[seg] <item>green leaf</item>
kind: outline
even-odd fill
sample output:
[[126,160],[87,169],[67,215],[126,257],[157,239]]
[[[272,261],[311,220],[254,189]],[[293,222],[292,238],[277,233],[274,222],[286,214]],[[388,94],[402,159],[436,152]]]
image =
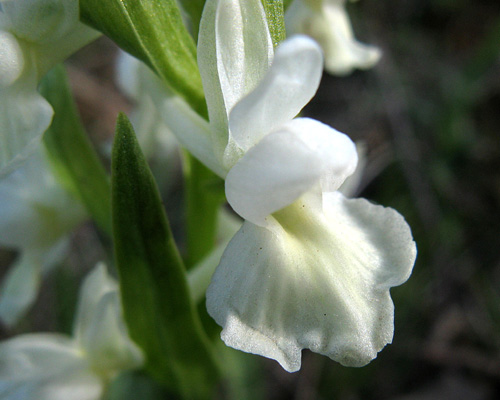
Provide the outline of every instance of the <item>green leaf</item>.
[[225,200],[224,189],[224,183],[219,177],[191,155],[186,152],[184,154],[184,168],[186,203],[186,239],[187,255],[185,259],[187,269],[189,269],[209,254],[216,244],[217,219],[220,207]]
[[111,188],[107,174],[84,130],[73,99],[64,67],[60,65],[50,71],[41,82],[40,91],[53,107],[55,114],[51,125],[44,135],[44,143],[52,166],[56,175],[64,186],[81,200],[99,227],[110,236],[112,232],[111,225]]
[[283,0],[261,0],[264,7],[271,37],[273,42],[273,46],[276,47],[286,38],[286,33],[284,19],[284,13]]
[[112,380],[108,387],[103,400],[163,400],[168,398],[168,393],[147,375],[141,371],[127,371],[122,373]]
[[173,91],[185,99],[195,111],[206,118],[207,114],[206,104],[201,79],[197,65],[195,43],[184,24],[178,7],[175,0],[80,0],[80,17],[82,21],[104,33],[125,50],[148,64],[166,83]]
[[124,314],[132,338],[143,350],[147,359],[146,369],[162,384],[186,398],[209,398],[219,371],[207,338],[204,333],[190,296],[185,270],[174,241],[154,179],[139,146],[132,127],[126,117],[122,113],[118,119],[112,162],[112,203],[114,239],[117,268],[119,273]]
[[199,26],[203,10],[206,0],[178,0],[181,6],[188,16],[190,20],[192,33],[196,42],[198,40]]

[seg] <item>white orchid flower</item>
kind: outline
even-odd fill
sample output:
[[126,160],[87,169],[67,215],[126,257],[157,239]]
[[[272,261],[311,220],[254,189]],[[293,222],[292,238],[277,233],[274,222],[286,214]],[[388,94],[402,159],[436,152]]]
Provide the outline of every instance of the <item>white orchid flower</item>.
[[374,205],[363,199],[348,199],[336,190],[356,168],[357,158],[355,146],[347,136],[315,120],[295,117],[316,92],[322,74],[323,60],[319,46],[306,36],[296,36],[286,40],[274,51],[263,8],[259,0],[207,0],[202,18],[198,48],[198,59],[211,122],[206,123],[178,99],[173,99],[163,114],[183,145],[208,166],[226,180],[226,196],[233,209],[246,220],[227,247],[207,291],[207,310],[223,329],[221,337],[230,347],[276,359],[288,372],[300,369],[302,349],[307,348],[350,366],[361,366],[369,362],[393,338],[393,305],[388,289],[407,281],[417,253],[407,222],[395,210]]
[[48,128],[52,118],[53,111],[50,105],[37,91],[38,82],[51,68],[62,61],[75,51],[96,37],[98,33],[79,22],[78,0],[0,0],[0,179],[19,166],[36,148],[44,131]]
[[350,73],[355,69],[369,69],[377,63],[381,55],[380,50],[373,46],[360,43],[355,39],[349,17],[345,9],[346,0],[294,0],[286,12],[286,27],[288,34],[305,34],[315,39],[320,45],[325,55],[325,70],[334,75],[345,75]]
[[104,265],[100,263],[85,280],[81,290],[73,337],[57,334],[25,334],[0,343],[0,398],[7,400],[95,400],[100,399],[108,382],[120,371],[140,367],[144,361],[141,351],[129,338],[123,317],[117,282],[109,276]]
[[33,302],[37,294],[41,276],[65,256],[68,245],[68,235],[77,225],[83,221],[86,215],[80,203],[63,188],[54,176],[41,146],[22,166],[0,181],[0,245],[17,250],[21,253],[4,280],[0,289],[0,320],[10,326],[15,324]]

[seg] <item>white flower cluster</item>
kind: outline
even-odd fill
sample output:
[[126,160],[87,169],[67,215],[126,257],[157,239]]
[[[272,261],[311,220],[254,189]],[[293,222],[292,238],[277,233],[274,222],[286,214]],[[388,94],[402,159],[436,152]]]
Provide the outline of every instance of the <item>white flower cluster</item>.
[[85,219],[86,215],[81,204],[62,187],[53,174],[42,148],[38,147],[37,151],[19,168],[0,181],[0,245],[19,251],[20,255],[0,287],[0,319],[4,324],[12,326],[23,316],[36,297],[42,276],[48,272],[66,255],[68,248],[68,234]]
[[96,400],[100,399],[109,380],[120,371],[140,367],[144,361],[141,351],[129,338],[123,319],[117,282],[107,274],[105,265],[99,264],[89,275],[82,286],[74,328],[73,337],[57,334],[25,334],[0,343],[0,398],[7,400],[22,399],[53,400]]
[[65,59],[75,51],[97,37],[98,33],[79,22],[78,0],[0,0],[0,178],[11,172],[36,151],[43,133],[49,127],[52,117],[52,108],[44,98],[38,94],[37,87],[40,80],[50,69]]
[[82,207],[59,184],[51,171],[41,144],[42,135],[51,123],[53,111],[51,105],[36,91],[40,80],[50,69],[99,35],[97,32],[79,22],[78,0],[0,0],[0,245],[20,251],[21,255],[9,272],[0,289],[0,320],[7,325],[14,325],[33,302],[38,290],[41,275],[46,272],[60,260],[65,253],[67,243],[66,236],[85,216]]

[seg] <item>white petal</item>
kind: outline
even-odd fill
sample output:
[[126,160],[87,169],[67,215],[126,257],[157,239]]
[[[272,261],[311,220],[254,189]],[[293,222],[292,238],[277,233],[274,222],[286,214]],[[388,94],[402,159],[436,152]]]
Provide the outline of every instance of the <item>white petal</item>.
[[325,4],[325,18],[331,30],[331,39],[326,43],[324,48],[325,54],[325,67],[327,71],[333,74],[342,75],[349,73],[354,69],[367,69],[373,67],[379,60],[381,56],[381,51],[374,46],[364,44],[356,40],[353,34],[351,25],[346,11],[343,5],[333,2]]
[[174,184],[179,172],[181,158],[179,142],[169,125],[178,130],[177,134],[182,137],[184,142],[188,142],[192,150],[192,154],[196,153],[198,157],[212,160],[203,162],[215,168],[219,165],[215,160],[210,140],[210,130],[207,122],[197,114],[181,99],[173,94],[155,74],[142,62],[123,51],[119,51],[117,61],[117,83],[121,90],[133,101],[136,106],[129,117],[135,129],[142,150],[149,161],[157,181],[163,182],[163,189],[167,189]]
[[365,200],[348,200],[337,192],[325,195],[323,213],[319,198],[302,198],[291,206],[274,215],[283,230],[279,233],[276,229],[272,231],[246,222],[230,243],[215,273],[207,293],[207,307],[210,314],[223,329],[221,337],[229,346],[275,359],[288,371],[299,370],[301,362],[301,350],[306,348],[329,357],[347,366],[362,366],[371,361],[384,346],[393,340],[393,304],[389,294],[389,288],[403,283],[411,273],[416,253],[410,230],[403,218],[395,210],[373,205]]
[[216,35],[216,16],[218,0],[207,0],[204,7],[200,25],[197,52],[197,59],[202,81],[208,109],[210,123],[213,127],[215,131],[220,131],[222,137],[218,139],[216,146],[223,147],[227,141],[227,115],[223,97],[220,79],[218,73]]
[[27,162],[0,182],[0,243],[5,246],[22,249],[35,248],[51,248],[65,235],[84,219],[85,215],[82,207],[54,178],[40,146]]
[[216,156],[214,152],[214,147],[211,141],[211,131],[208,123],[191,109],[183,99],[166,90],[161,86],[157,86],[156,90],[152,89],[149,91],[161,118],[163,122],[174,135],[182,146],[186,149],[206,166],[221,177],[225,177],[226,173]]
[[78,312],[75,322],[75,337],[81,348],[85,350],[93,369],[104,376],[112,376],[120,370],[132,368],[140,366],[143,360],[140,350],[130,339],[123,318],[117,283],[107,272],[104,264],[99,264],[86,279],[81,290]]
[[349,176],[346,179],[338,189],[344,196],[349,197],[355,197],[359,192],[361,183],[366,171],[365,171],[367,163],[367,150],[366,146],[364,142],[356,142],[356,149],[358,160],[355,171]]
[[81,205],[66,192],[56,181],[50,170],[40,148],[19,168],[0,181],[0,245],[13,248],[21,251],[20,263],[4,281],[0,298],[0,316],[7,324],[12,325],[18,320],[31,304],[36,296],[41,275],[48,272],[66,255],[68,248],[67,234],[84,219],[85,215]]
[[214,139],[216,143],[216,152],[221,157],[228,140],[227,131],[227,116],[234,104],[255,87],[265,74],[272,59],[273,49],[271,38],[268,29],[265,14],[260,0],[208,0],[205,6],[201,22],[198,49],[198,60],[209,111],[210,122],[214,130]]
[[380,60],[381,52],[376,47],[363,44],[357,41],[354,37],[350,21],[345,8],[345,0],[324,0],[321,5],[311,4],[304,0],[296,0],[289,8],[286,15],[286,24],[288,33],[302,33],[310,36],[318,41],[325,54],[325,68],[330,74],[343,75],[350,73],[354,68],[365,69],[370,68]]
[[39,256],[29,253],[24,253],[15,264],[11,266],[8,273],[2,282],[0,293],[0,320],[5,324],[10,327],[14,326],[25,313],[34,301],[38,291],[41,275],[42,263]]
[[52,118],[53,112],[52,108],[46,100],[36,92],[35,88],[36,82],[29,82],[19,81],[8,87],[0,88],[0,180],[18,167],[30,156],[35,152],[40,143],[43,134],[50,124]]
[[280,129],[264,138],[244,155],[229,172],[226,179],[226,195],[229,203],[240,216],[260,226],[265,226],[267,216],[293,202],[304,193],[321,182],[323,187],[335,190],[354,170],[357,160],[355,146],[347,136],[315,120],[303,118],[298,118],[280,127]]
[[229,116],[229,126],[232,137],[237,144],[245,151],[260,141],[261,138],[295,117],[310,100],[316,92],[320,81],[323,67],[323,62],[320,48],[315,42],[304,36],[295,36],[285,41],[277,48],[273,63],[265,77],[253,91],[235,105]]
[[0,344],[0,398],[7,400],[22,400],[26,399],[49,400],[98,400],[103,393],[103,384],[99,378],[90,372],[88,363],[72,341],[65,336],[52,334],[32,334],[15,337]]
[[24,66],[24,56],[17,40],[13,35],[8,32],[0,31],[0,87],[10,86],[22,73]]
[[273,46],[267,25],[265,13],[262,4],[259,0],[220,0],[218,4],[216,15],[216,44],[218,73],[227,114],[232,109],[234,105],[248,93],[262,80],[268,69],[273,56]]

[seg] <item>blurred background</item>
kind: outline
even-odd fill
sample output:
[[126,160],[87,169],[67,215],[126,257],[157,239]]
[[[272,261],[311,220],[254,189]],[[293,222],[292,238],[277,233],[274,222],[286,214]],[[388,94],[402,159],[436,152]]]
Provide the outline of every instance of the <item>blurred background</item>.
[[[398,210],[410,223],[418,248],[418,257],[413,274],[407,283],[391,291],[396,308],[394,341],[369,365],[359,369],[345,368],[325,357],[305,351],[302,370],[289,375],[274,362],[250,355],[237,355],[246,369],[234,369],[234,375],[220,390],[219,399],[314,399],[475,400],[500,399],[500,2],[496,0],[363,0],[347,4],[357,39],[381,47],[384,56],[374,69],[356,72],[346,77],[324,76],[317,95],[303,112],[365,143],[367,165],[357,195]],[[103,150],[113,134],[117,112],[133,108],[115,84],[115,60],[118,50],[108,39],[102,38],[72,57],[67,64],[73,88],[85,125],[95,144]],[[102,243],[90,224],[75,232],[72,256],[62,272],[52,275],[44,284],[40,300],[30,314],[30,318],[14,331],[3,331],[3,337],[26,331],[70,331],[73,311],[78,291],[78,280],[104,255]],[[174,228],[181,219],[182,189],[180,180],[169,184],[165,196]],[[7,265],[15,253],[1,251],[1,265]],[[158,398],[171,398],[162,393]]]

